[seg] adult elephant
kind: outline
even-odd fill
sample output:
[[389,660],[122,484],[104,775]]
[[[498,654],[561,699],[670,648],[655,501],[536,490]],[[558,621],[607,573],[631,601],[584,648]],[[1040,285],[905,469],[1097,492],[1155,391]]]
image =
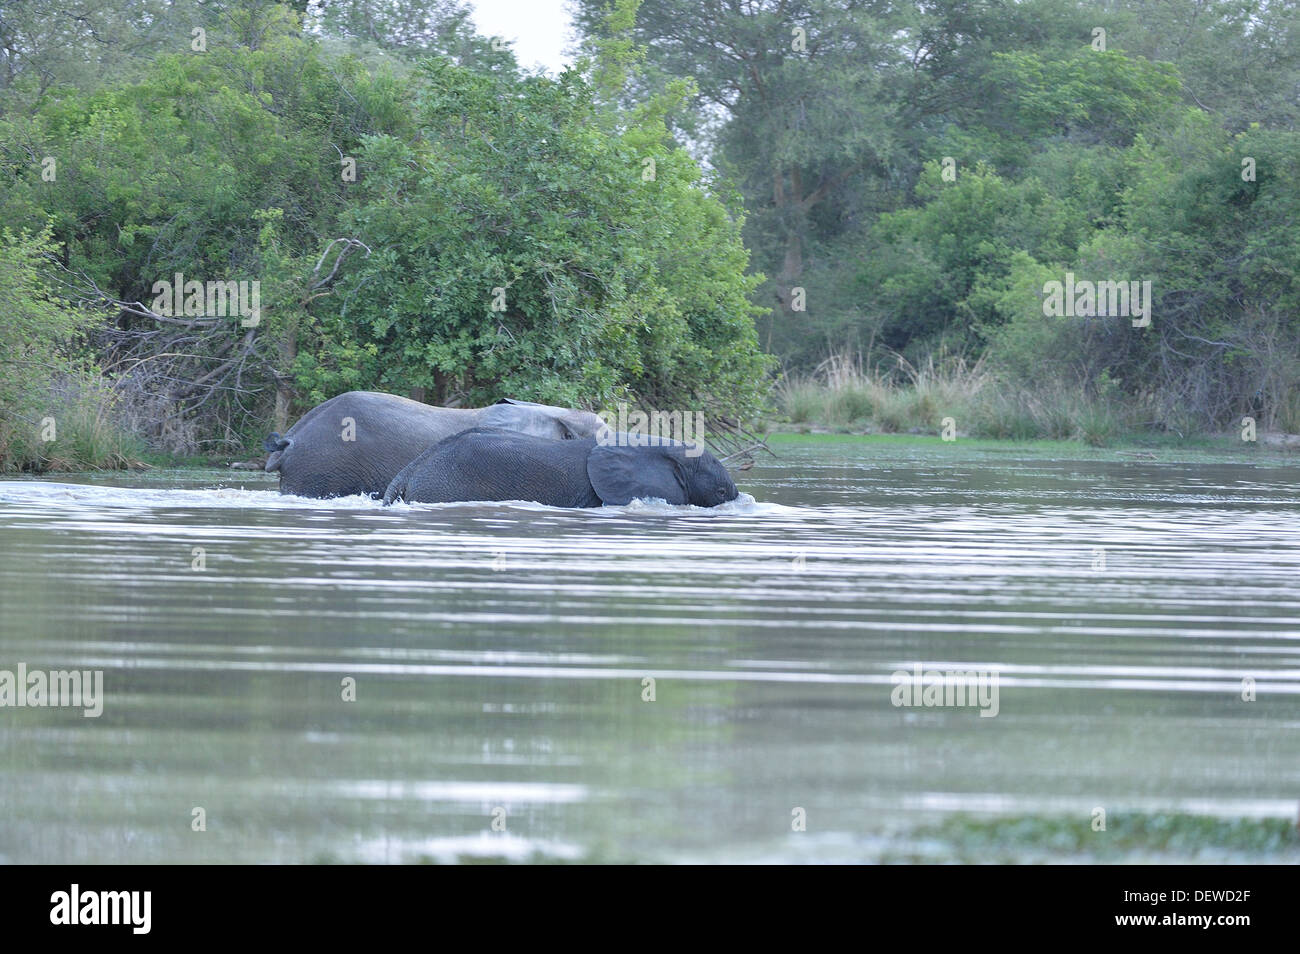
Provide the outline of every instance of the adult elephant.
[[263,444],[269,455],[264,470],[280,474],[280,493],[322,498],[359,494],[381,496],[395,475],[430,446],[461,431],[487,426],[520,435],[559,440],[592,438],[603,424],[593,413],[507,399],[487,407],[471,409],[436,407],[391,394],[354,390],[331,398],[306,413],[282,436],[273,432]]
[[604,437],[564,441],[516,434],[498,429],[480,428],[460,433],[426,450],[397,474],[384,493],[384,501],[433,502],[525,500],[561,507],[593,507],[625,504],[637,497],[659,497],[670,503],[711,507],[737,498],[737,490],[725,467],[709,452],[673,441],[607,432]]

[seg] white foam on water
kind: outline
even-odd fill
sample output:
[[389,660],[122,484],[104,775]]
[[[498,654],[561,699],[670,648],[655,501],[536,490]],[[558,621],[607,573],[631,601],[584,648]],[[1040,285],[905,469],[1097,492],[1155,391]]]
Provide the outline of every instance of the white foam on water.
[[382,502],[360,495],[320,500],[279,494],[275,489],[251,489],[228,487],[205,489],[182,489],[143,487],[121,487],[36,480],[22,481],[0,481],[0,504],[37,505],[60,509],[113,508],[306,509],[358,510],[379,508]]

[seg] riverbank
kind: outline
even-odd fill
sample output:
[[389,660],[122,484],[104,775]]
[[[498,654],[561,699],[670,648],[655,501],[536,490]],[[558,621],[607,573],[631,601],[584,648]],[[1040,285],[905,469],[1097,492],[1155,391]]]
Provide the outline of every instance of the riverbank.
[[[1276,435],[1262,435],[1254,442],[1243,441],[1236,435],[1204,435],[1182,438],[1172,435],[1143,435],[1119,440],[1107,446],[1094,446],[1080,440],[1041,439],[1021,440],[958,436],[949,441],[935,434],[868,433],[780,422],[769,425],[764,442],[778,458],[787,450],[829,445],[868,448],[884,457],[915,457],[963,459],[980,458],[1195,463],[1289,465],[1300,461],[1300,437],[1291,441],[1278,440]],[[142,451],[130,458],[113,458],[106,466],[94,466],[83,460],[58,462],[45,471],[9,472],[8,477],[110,473],[123,470],[157,472],[227,471],[234,475],[261,472],[265,458],[260,455],[176,455]]]
[[1208,418],[1193,415],[1145,390],[1137,393],[1103,373],[1093,381],[1032,380],[1023,375],[991,370],[984,360],[969,361],[959,356],[939,354],[913,365],[897,354],[893,360],[869,364],[859,355],[840,353],[828,358],[809,374],[783,376],[773,391],[773,428],[823,433],[926,434],[956,438],[1075,441],[1097,447],[1125,444],[1204,442],[1231,439],[1255,443],[1300,446],[1300,408],[1291,399],[1270,401],[1261,394],[1217,426],[1228,430],[1216,435]]
[[829,444],[876,448],[883,455],[943,457],[968,459],[985,455],[1002,458],[1181,463],[1234,463],[1279,465],[1292,464],[1300,459],[1300,445],[1258,441],[1246,443],[1230,435],[1210,435],[1181,439],[1168,435],[1134,438],[1103,447],[1094,446],[1078,440],[1016,440],[964,437],[947,440],[935,435],[919,434],[841,433],[821,429],[781,430],[792,426],[774,424],[765,441],[778,457],[783,450]]
[[[840,354],[827,359],[809,375],[781,377],[769,395],[770,414],[750,432],[771,434],[770,447],[798,438],[866,441],[880,447],[936,445],[934,454],[1014,451],[1037,458],[1251,461],[1293,458],[1300,450],[1300,414],[1283,407],[1247,409],[1226,433],[1206,433],[1190,420],[1125,393],[1116,382],[1104,380],[1095,387],[1030,385],[988,370],[982,361],[969,362],[959,356],[934,355],[914,366],[898,355],[893,362],[867,367],[860,356]],[[88,379],[67,379],[51,395],[38,416],[34,410],[22,426],[0,427],[0,474],[70,474],[113,470],[260,469],[264,462],[259,433],[225,434],[224,440],[200,440],[197,431],[171,443],[145,439],[158,408],[122,396]],[[225,453],[197,453],[202,448],[225,448]]]

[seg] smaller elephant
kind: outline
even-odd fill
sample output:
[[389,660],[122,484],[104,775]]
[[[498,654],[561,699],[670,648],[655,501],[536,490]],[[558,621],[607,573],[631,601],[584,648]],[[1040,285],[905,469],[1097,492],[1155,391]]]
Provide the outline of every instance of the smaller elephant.
[[636,498],[661,498],[670,503],[712,507],[737,498],[738,492],[724,465],[703,449],[663,439],[605,432],[601,439],[551,440],[493,428],[476,428],[451,436],[425,451],[396,475],[384,494],[385,506],[395,501],[430,502],[525,500],[560,507],[593,507],[626,504]]

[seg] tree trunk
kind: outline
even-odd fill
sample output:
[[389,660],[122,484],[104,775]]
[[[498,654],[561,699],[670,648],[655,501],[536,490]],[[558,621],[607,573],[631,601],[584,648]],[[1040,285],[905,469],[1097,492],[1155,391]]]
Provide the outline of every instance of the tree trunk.
[[[286,373],[277,373],[274,418],[275,430],[282,434],[288,429],[290,412],[295,394],[290,376]],[[279,345],[280,367],[286,369],[291,368],[296,357],[296,323],[282,336]]]
[[795,166],[789,169],[790,189],[785,188],[786,169],[778,169],[774,179],[774,203],[785,234],[785,248],[781,269],[776,279],[778,297],[782,310],[787,316],[791,314],[792,289],[799,284],[804,264],[802,243],[803,235],[807,228],[807,209],[804,201],[801,169]]
[[274,428],[277,432],[282,434],[288,429],[289,413],[293,397],[293,391],[285,381],[279,381],[277,386],[274,415]]

